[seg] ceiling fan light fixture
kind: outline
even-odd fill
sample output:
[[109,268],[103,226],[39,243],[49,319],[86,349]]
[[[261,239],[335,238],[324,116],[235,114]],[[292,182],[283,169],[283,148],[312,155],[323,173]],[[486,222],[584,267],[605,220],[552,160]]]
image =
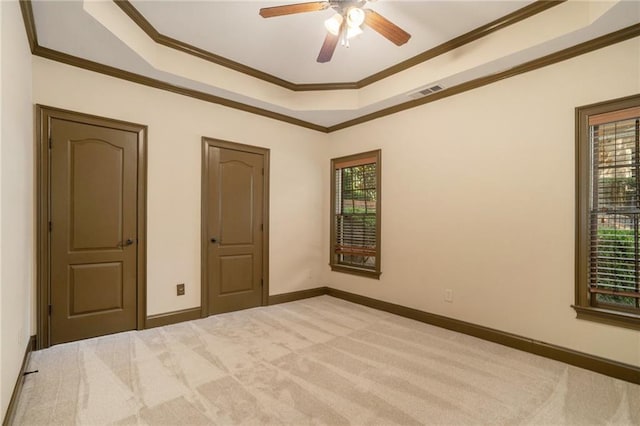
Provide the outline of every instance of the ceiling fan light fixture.
[[[327,31],[335,36],[339,36],[341,26],[344,19],[342,15],[336,13],[330,18],[325,21],[324,25]],[[347,24],[346,35],[348,39],[350,39],[363,33],[362,29],[358,26],[353,27]]]
[[325,63],[330,61],[337,45],[349,46],[349,39],[357,36],[363,33],[363,26],[365,25],[396,45],[401,46],[409,41],[411,35],[373,10],[362,8],[368,3],[376,0],[321,0],[302,3],[287,4],[280,6],[260,8],[259,15],[265,18],[309,12],[321,11],[332,9],[337,12],[330,18],[324,21],[324,25],[327,31],[325,38],[317,58],[317,63]]
[[347,38],[349,39],[357,36],[363,33],[363,31],[360,27],[356,27],[352,28],[350,26],[347,30]]
[[338,36],[340,31],[341,23],[342,25],[343,18],[341,15],[336,13],[330,18],[325,21],[324,24],[325,27],[328,32],[336,36]]
[[365,12],[361,8],[357,7],[351,7],[346,11],[347,24],[349,28],[355,28],[360,29],[361,25],[365,22]]

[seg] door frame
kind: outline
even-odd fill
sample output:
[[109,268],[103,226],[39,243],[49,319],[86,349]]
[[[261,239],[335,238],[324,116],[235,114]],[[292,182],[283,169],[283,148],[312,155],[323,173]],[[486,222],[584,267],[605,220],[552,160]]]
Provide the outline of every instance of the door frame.
[[270,149],[206,137],[202,137],[201,201],[201,317],[206,318],[209,314],[208,262],[207,251],[209,243],[208,226],[208,216],[207,199],[209,191],[209,175],[208,154],[210,148],[221,148],[262,155],[264,160],[263,199],[263,213],[262,217],[263,231],[262,251],[263,255],[262,270],[263,281],[261,306],[268,306],[269,288],[269,200]]
[[37,349],[50,347],[50,329],[49,314],[50,292],[50,244],[49,223],[51,212],[51,198],[50,171],[51,157],[49,147],[52,119],[60,119],[137,133],[138,137],[137,216],[137,283],[136,296],[137,300],[136,329],[140,330],[146,327],[146,212],[147,200],[146,196],[147,178],[147,126],[43,105],[36,104],[36,158],[37,182],[36,205],[37,214],[36,225],[37,240],[36,245],[36,297]]

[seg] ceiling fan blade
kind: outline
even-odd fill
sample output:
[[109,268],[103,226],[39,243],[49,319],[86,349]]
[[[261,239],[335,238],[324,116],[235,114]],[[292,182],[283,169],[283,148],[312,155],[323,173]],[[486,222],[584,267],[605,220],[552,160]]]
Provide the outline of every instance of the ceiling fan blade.
[[380,34],[398,46],[405,44],[411,37],[411,35],[379,14],[372,10],[368,9],[366,11],[365,24],[367,25]]
[[310,2],[263,8],[260,9],[259,14],[264,18],[268,18],[278,16],[323,10],[328,8],[331,4],[327,1],[319,1],[315,2]]
[[328,31],[316,61],[320,63],[325,63],[330,61],[332,57],[338,43],[339,39],[339,35],[334,35],[329,32]]

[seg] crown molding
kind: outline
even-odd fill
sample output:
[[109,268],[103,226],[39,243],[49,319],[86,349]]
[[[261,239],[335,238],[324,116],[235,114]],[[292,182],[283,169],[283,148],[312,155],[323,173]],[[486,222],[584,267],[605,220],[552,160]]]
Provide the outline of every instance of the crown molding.
[[286,115],[207,93],[179,86],[149,77],[99,63],[41,46],[37,46],[33,54],[48,59],[121,79],[193,98],[215,104],[284,122],[305,128],[326,133],[328,128]]
[[328,127],[327,133],[330,133],[413,108],[474,89],[508,78],[512,77],[550,65],[633,38],[640,36],[640,23],[630,26],[562,50],[519,65],[502,72],[479,78],[448,88],[427,97],[413,100],[390,107],[338,124]]
[[283,114],[278,113],[268,110],[203,92],[179,86],[159,80],[99,63],[38,45],[37,33],[31,0],[20,0],[20,6],[31,52],[34,55],[69,65],[151,87],[175,93],[219,105],[284,122],[308,129],[326,133],[328,128]]
[[30,0],[20,0],[20,7],[30,48],[30,49],[33,54],[38,46],[39,46],[37,36],[35,22],[33,14],[33,9]]
[[490,34],[559,5],[567,0],[537,0],[537,1],[489,23],[428,50],[422,53],[381,71],[363,79],[357,82],[358,88],[364,87],[381,80],[408,69],[414,66],[449,52],[486,36]]
[[414,66],[486,36],[494,32],[514,24],[544,11],[565,2],[567,0],[539,0],[493,21],[390,67],[355,82],[327,83],[294,83],[223,57],[160,33],[128,0],[113,0],[117,6],[156,43],[200,58],[293,91],[353,90],[362,88],[410,68]]
[[142,30],[156,43],[188,54],[259,79],[294,91],[294,84],[270,74],[234,61],[165,35],[157,31],[147,19],[127,0],[113,0],[116,5]]
[[282,114],[195,90],[182,87],[141,75],[74,56],[38,45],[31,0],[19,0],[32,54],[38,56],[99,73],[186,96],[284,122],[323,133],[330,133],[413,108],[474,89],[569,59],[602,48],[640,36],[640,24],[636,24],[528,62],[499,73],[479,78],[451,87],[427,97],[409,101],[327,127],[319,125]]

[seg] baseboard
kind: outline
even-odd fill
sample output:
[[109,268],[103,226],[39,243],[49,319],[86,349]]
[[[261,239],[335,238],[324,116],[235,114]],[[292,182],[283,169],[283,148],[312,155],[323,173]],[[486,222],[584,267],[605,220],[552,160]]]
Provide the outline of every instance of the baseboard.
[[8,407],[3,420],[2,425],[5,426],[12,424],[13,419],[17,405],[17,400],[23,387],[25,370],[31,353],[36,347],[36,336],[31,336],[28,341],[20,371],[15,384]]
[[149,316],[146,319],[145,327],[146,329],[164,326],[197,319],[201,319],[201,307],[187,309]]
[[271,305],[283,303],[290,302],[307,298],[315,297],[327,294],[329,290],[328,287],[317,287],[319,288],[314,288],[287,293],[275,295],[270,295],[268,301],[268,305]]
[[459,320],[363,296],[331,288],[327,288],[327,294],[331,296],[412,319],[500,344],[534,354],[559,361],[592,371],[640,385],[640,367],[635,366],[615,361],[532,339]]
[[[200,307],[148,316],[146,319],[145,328],[153,328],[201,318],[201,307]],[[289,302],[302,299],[314,297],[326,294],[329,288],[325,287],[316,288],[269,296],[268,301],[268,305],[272,305],[276,304]]]

